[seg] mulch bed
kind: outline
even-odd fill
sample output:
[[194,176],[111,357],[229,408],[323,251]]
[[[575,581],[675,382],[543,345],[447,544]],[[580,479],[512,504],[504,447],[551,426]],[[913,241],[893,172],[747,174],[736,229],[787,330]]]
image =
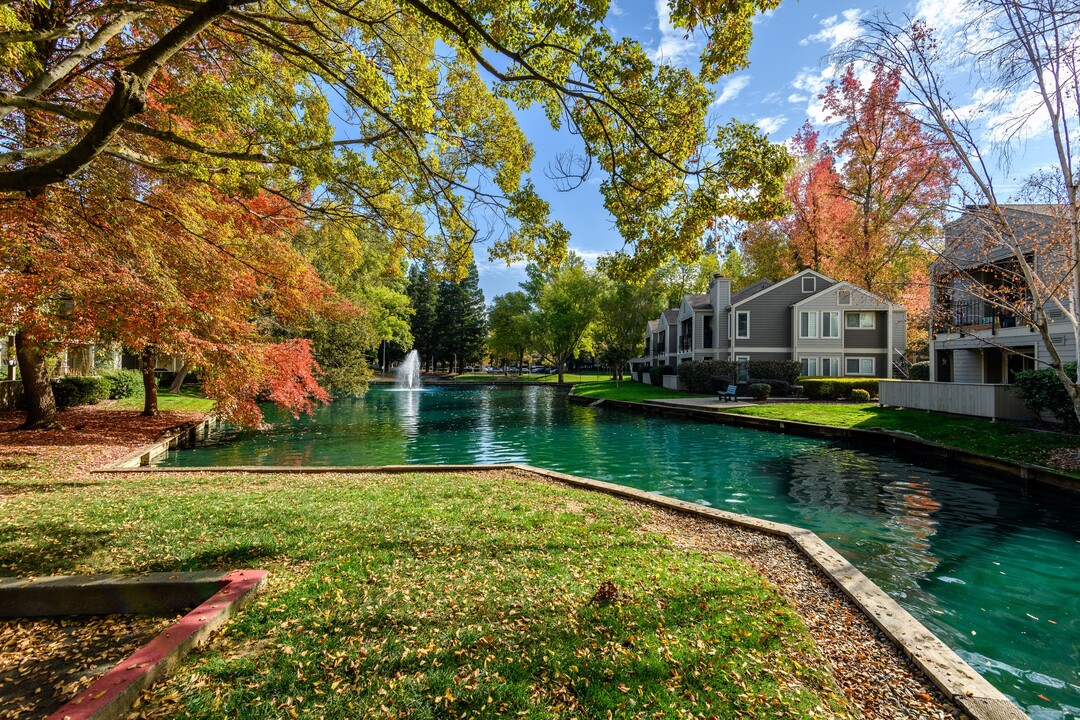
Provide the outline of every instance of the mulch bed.
[[178,617],[112,615],[86,618],[58,618],[0,621],[0,718],[7,720],[44,717],[55,711],[103,674],[176,621]]

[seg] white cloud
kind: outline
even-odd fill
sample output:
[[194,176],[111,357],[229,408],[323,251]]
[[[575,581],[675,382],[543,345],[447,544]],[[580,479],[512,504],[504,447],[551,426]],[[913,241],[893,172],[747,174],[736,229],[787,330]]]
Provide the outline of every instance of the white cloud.
[[656,11],[658,20],[658,26],[661,36],[660,42],[656,49],[651,53],[651,57],[654,61],[674,65],[685,65],[687,59],[699,55],[703,42],[692,36],[686,37],[686,31],[674,27],[671,21],[667,0],[654,0],[654,7]]
[[618,4],[617,0],[611,0],[609,5],[608,14],[615,17],[622,17],[626,14],[622,7]]
[[759,14],[754,16],[752,20],[752,24],[756,25],[764,23],[770,20],[774,17],[776,10],[774,9],[770,9]]
[[860,20],[864,12],[858,8],[851,8],[838,15],[833,15],[821,21],[821,30],[801,40],[800,45],[805,46],[817,42],[825,42],[829,44],[829,48],[833,49],[850,40],[857,37],[861,34]]
[[794,93],[788,96],[787,101],[790,103],[801,103],[806,101],[810,98],[806,94]]
[[582,259],[588,267],[593,268],[595,267],[598,259],[603,256],[610,253],[607,251],[598,251],[584,250],[580,248],[573,247],[569,247],[568,250]]
[[[792,87],[801,92],[804,100],[809,100],[806,112],[808,118],[815,126],[824,126],[834,124],[839,120],[829,118],[823,106],[823,102],[820,97],[826,90],[829,85],[839,79],[847,66],[838,63],[828,65],[818,70],[810,68],[803,68],[792,81]],[[855,69],[856,78],[866,87],[873,79],[872,67],[864,63],[857,63]],[[788,98],[792,102],[799,102],[799,94],[794,94]]]
[[736,98],[749,83],[752,78],[748,75],[742,75],[730,78],[724,83],[717,98],[713,101],[712,106],[714,107],[722,105]]
[[789,119],[785,116],[782,115],[778,116],[770,116],[758,118],[755,121],[758,127],[767,135],[773,134],[786,124]]

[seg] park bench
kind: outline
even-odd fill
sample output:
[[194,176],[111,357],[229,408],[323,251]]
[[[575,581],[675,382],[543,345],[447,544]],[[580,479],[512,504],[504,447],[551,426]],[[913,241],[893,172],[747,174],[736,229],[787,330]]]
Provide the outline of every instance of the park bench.
[[729,385],[726,390],[718,390],[718,399],[721,401],[736,400],[736,385]]

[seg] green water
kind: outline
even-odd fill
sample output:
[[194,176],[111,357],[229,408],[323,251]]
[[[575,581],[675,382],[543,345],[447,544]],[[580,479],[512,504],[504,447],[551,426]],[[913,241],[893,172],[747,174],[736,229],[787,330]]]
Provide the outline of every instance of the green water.
[[1036,720],[1080,717],[1080,495],[976,475],[935,470],[827,442],[665,418],[654,418],[569,405],[563,394],[548,388],[468,388],[399,392],[375,389],[364,398],[340,400],[318,411],[314,418],[285,423],[267,432],[223,431],[203,447],[171,453],[160,464],[172,466],[249,465],[352,465],[486,463],[524,463],[623,484],[703,504],[812,529],[874,580]]

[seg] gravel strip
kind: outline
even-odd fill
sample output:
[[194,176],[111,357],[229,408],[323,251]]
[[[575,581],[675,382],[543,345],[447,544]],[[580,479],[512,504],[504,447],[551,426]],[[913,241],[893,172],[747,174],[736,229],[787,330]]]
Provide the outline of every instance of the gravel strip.
[[177,617],[112,615],[99,617],[0,621],[0,718],[7,720],[44,717],[56,710],[99,677],[176,621]]

